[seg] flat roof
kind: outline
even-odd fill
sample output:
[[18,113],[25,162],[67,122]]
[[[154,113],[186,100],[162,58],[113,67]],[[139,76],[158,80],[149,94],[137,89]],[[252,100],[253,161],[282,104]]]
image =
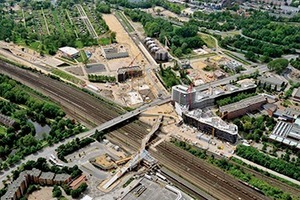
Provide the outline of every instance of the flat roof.
[[279,142],[281,142],[287,145],[294,146],[295,146],[300,149],[300,125],[296,123],[292,123],[281,121],[279,121],[276,125],[274,129],[269,137],[270,139],[275,140]]
[[246,108],[251,105],[261,102],[265,102],[266,100],[266,98],[264,96],[260,95],[256,95],[242,100],[234,103],[223,106],[222,106],[219,108],[220,112],[231,112],[245,108]]
[[138,66],[134,66],[130,67],[123,67],[118,69],[117,72],[118,74],[122,74],[130,71],[141,71],[141,68]]
[[186,115],[191,117],[201,122],[212,126],[220,130],[222,130],[232,135],[234,135],[238,134],[238,127],[234,124],[225,122],[219,117],[211,115],[211,114],[200,109],[196,109],[189,112],[186,112]]
[[55,181],[64,181],[68,180],[71,176],[68,174],[56,174],[54,178]]
[[56,67],[66,64],[66,63],[58,59],[49,57],[45,59],[44,63],[50,66],[55,67]]
[[42,173],[39,178],[42,179],[51,179],[52,180],[54,178],[55,174],[51,172],[42,172]]
[[294,97],[299,98],[300,98],[300,88],[298,88],[294,96]]
[[75,55],[79,53],[80,52],[76,49],[75,48],[66,46],[67,47],[62,47],[58,49],[64,53],[68,54],[69,55]]
[[284,81],[276,77],[272,76],[268,77],[262,76],[257,78],[259,79],[257,80],[263,81],[261,82],[266,82],[272,84],[281,86],[282,83],[286,81]]

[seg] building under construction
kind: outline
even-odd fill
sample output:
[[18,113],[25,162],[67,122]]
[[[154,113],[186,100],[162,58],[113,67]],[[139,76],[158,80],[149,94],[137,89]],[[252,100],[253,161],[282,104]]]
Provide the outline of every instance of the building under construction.
[[238,128],[235,124],[231,124],[224,121],[219,117],[215,116],[214,116],[209,112],[204,112],[204,111],[200,109],[196,109],[192,111],[187,111],[182,113],[182,116],[184,123],[188,124],[195,127],[202,132],[216,137],[234,144],[237,140],[238,136]]
[[243,92],[247,93],[254,92],[257,86],[255,84],[249,83],[245,83],[240,85],[240,87],[233,85],[229,84],[221,87],[214,88],[210,88],[207,90],[202,91],[198,91],[194,88],[187,86],[181,85],[177,85],[172,87],[172,101],[178,103],[180,106],[187,107],[191,110],[192,109],[200,108],[200,109],[208,107],[214,106],[216,101],[223,98],[230,96],[236,95]]
[[118,69],[117,72],[117,81],[119,82],[123,82],[127,80],[128,79],[142,76],[143,74],[143,73],[142,69],[138,66],[134,66],[130,67],[123,67]]

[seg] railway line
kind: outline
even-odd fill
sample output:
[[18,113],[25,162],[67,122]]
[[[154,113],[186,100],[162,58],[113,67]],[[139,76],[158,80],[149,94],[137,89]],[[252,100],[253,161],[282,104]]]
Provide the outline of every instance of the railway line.
[[247,200],[260,199],[268,199],[267,197],[261,194],[255,190],[241,183],[234,178],[226,174],[222,171],[207,163],[197,158],[188,152],[181,149],[170,143],[165,142],[157,146],[157,152],[151,152],[153,156],[157,158],[159,161],[163,161],[163,165],[177,172],[188,179],[194,184],[199,186],[214,196],[218,199],[243,199]]
[[[9,76],[32,88],[44,93],[52,99],[68,110],[72,117],[81,119],[84,118],[88,119],[84,121],[88,122],[93,128],[97,124],[101,124],[118,116],[121,110],[113,106],[101,101],[93,96],[88,95],[80,90],[67,84],[63,84],[60,82],[44,75],[31,72],[19,68],[7,63],[0,61],[0,72]],[[148,127],[140,122],[140,124],[136,123],[131,123],[128,125],[123,126],[120,130],[127,133],[132,133],[137,132],[140,134],[147,134],[146,128]]]
[[[237,180],[230,176],[188,153],[176,147],[170,143],[165,143],[157,146],[158,151],[157,152],[150,150],[151,154],[158,159],[158,161],[167,167],[177,172],[188,179],[192,183],[221,199],[268,199],[256,191],[238,182]],[[112,119],[119,115],[121,110],[114,107],[73,87],[52,79],[41,74],[38,74],[27,71],[1,61],[0,62],[0,73],[6,74],[30,87],[42,92],[61,105],[75,115],[80,115],[80,118],[86,118],[94,124],[99,124]],[[109,137],[114,138],[120,143],[126,144],[135,150],[140,147],[142,138],[147,134],[147,126],[139,122],[137,123],[133,122],[125,125],[120,128],[112,130],[108,135]]]

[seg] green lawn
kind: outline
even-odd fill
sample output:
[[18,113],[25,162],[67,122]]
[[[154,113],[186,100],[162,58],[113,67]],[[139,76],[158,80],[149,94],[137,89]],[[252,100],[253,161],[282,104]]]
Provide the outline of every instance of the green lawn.
[[99,44],[101,45],[105,45],[103,46],[108,45],[111,43],[110,38],[107,38],[103,37],[105,38],[100,38],[99,40]]
[[5,135],[7,132],[7,128],[3,126],[0,125],[0,135]]
[[63,79],[70,81],[76,84],[80,84],[78,83],[82,84],[83,82],[83,81],[77,78],[76,77],[69,74],[61,70],[57,69],[53,69],[51,72],[56,75],[62,78]]
[[118,18],[123,26],[127,28],[126,29],[129,31],[127,32],[134,32],[134,29],[131,25],[127,19],[124,15],[123,13],[116,11],[116,13],[115,13],[117,18]]
[[84,50],[80,50],[80,62],[85,63],[86,62],[87,64],[88,60],[87,56]]
[[187,58],[191,59],[195,59],[204,58],[211,57],[217,55],[217,54],[213,52],[213,53],[202,54],[198,55],[197,54],[187,55],[180,57],[180,59],[187,59]]
[[206,43],[207,47],[211,48],[215,48],[216,46],[215,40],[209,35],[201,33],[199,35],[202,40]]

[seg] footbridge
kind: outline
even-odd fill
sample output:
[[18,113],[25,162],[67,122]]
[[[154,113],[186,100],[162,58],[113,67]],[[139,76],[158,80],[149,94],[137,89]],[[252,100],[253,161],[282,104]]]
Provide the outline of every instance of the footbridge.
[[153,135],[159,128],[163,118],[163,116],[159,116],[157,121],[155,125],[154,125],[152,129],[142,141],[142,144],[140,149],[137,153],[133,155],[131,160],[126,163],[126,165],[119,169],[113,177],[106,182],[103,186],[104,189],[106,190],[129,170],[133,169],[135,167],[147,156],[149,156],[148,150],[147,152],[146,149],[145,149],[150,139]]
[[152,102],[148,104],[146,104],[130,112],[128,112],[115,118],[104,123],[91,130],[85,134],[84,135],[82,138],[89,137],[94,134],[96,130],[101,131],[105,130],[123,122],[130,119],[155,106],[158,106],[167,103],[171,101],[171,97],[167,97],[169,98],[159,99],[157,99]]

